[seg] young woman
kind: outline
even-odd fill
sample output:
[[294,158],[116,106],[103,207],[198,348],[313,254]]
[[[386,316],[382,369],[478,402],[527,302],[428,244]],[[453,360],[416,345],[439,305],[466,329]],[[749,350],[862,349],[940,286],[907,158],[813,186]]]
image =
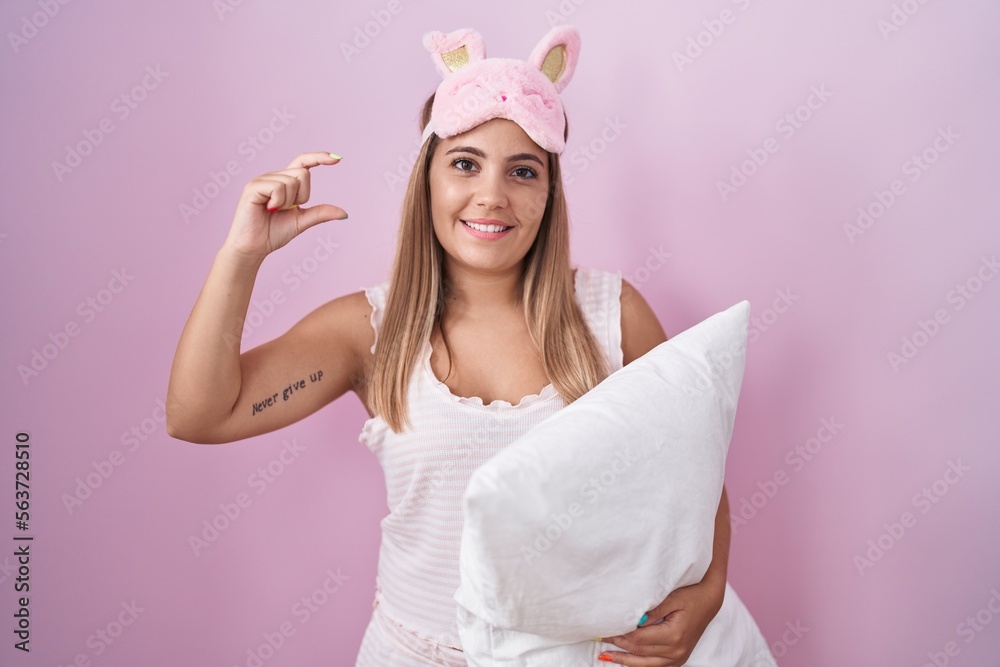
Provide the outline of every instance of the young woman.
[[[391,277],[381,284],[334,299],[305,316],[284,335],[241,354],[238,344],[256,274],[266,256],[312,225],[348,217],[343,209],[326,203],[304,208],[310,194],[310,169],[340,163],[340,156],[322,152],[300,154],[285,169],[255,177],[243,190],[231,228],[182,333],[171,372],[167,401],[167,432],[173,437],[197,443],[224,443],[270,432],[304,418],[352,389],[370,414],[358,438],[374,452],[385,472],[390,514],[385,518],[372,617],[358,653],[357,666],[464,665],[455,619],[462,494],[473,471],[497,452],[617,370],[667,339],[648,302],[619,273],[570,266],[569,224],[558,159],[569,133],[559,94],[571,78],[579,50],[579,36],[571,26],[557,26],[542,39],[528,60],[487,59],[478,32],[429,33],[423,40],[444,80],[424,106],[420,122],[425,140],[407,186]],[[605,652],[608,661],[639,667],[682,665],[723,602],[729,546],[728,503],[724,488],[715,527],[714,561],[701,583],[672,591],[634,632],[602,640],[622,650]],[[285,399],[281,390],[298,379],[321,374]]]

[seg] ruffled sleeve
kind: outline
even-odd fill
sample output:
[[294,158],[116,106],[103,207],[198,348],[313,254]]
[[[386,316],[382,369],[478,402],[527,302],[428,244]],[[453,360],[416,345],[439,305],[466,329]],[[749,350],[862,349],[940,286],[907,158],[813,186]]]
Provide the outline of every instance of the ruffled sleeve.
[[623,357],[621,333],[621,306],[620,301],[622,282],[622,273],[582,267],[577,270],[576,283],[577,299],[593,334],[610,361],[612,373],[623,367]]
[[361,287],[372,309],[370,317],[370,323],[375,335],[375,339],[370,349],[370,353],[374,355],[378,339],[378,335],[385,306],[388,287],[388,281],[371,287]]
[[608,274],[609,285],[608,290],[608,310],[607,314],[609,349],[613,372],[623,367],[623,356],[621,322],[621,305],[622,275],[620,271]]

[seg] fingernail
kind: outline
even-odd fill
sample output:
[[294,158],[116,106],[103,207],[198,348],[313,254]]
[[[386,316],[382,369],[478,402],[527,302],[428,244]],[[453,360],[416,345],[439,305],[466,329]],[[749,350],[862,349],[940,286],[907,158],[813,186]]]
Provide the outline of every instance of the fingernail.
[[613,662],[612,658],[603,653],[599,654],[598,659],[601,661],[609,662]]
[[270,212],[274,212],[278,210],[277,208],[271,208],[269,207],[266,209]]
[[648,613],[644,613],[637,626],[637,627],[641,627],[648,619]]
[[600,642],[604,639],[601,637],[596,637],[598,638],[594,638],[593,641],[598,642]]
[[341,219],[348,219],[349,215],[347,214],[345,214],[344,218]]
[[342,157],[341,156],[334,153],[329,153],[329,155],[333,158],[338,159],[342,159]]

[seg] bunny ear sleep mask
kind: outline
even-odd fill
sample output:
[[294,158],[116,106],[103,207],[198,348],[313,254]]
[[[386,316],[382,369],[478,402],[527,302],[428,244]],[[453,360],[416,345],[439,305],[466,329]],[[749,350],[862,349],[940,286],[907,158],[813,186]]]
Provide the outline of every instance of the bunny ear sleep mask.
[[422,143],[433,133],[442,138],[455,136],[493,118],[504,118],[517,123],[534,142],[547,151],[559,154],[565,149],[565,121],[562,101],[559,95],[572,78],[579,55],[580,39],[577,29],[566,24],[551,28],[537,44],[526,61],[508,58],[486,58],[484,42],[481,35],[473,29],[465,28],[448,33],[433,31],[424,34],[423,44],[430,53],[436,69],[443,78],[436,91],[429,122],[423,132]]

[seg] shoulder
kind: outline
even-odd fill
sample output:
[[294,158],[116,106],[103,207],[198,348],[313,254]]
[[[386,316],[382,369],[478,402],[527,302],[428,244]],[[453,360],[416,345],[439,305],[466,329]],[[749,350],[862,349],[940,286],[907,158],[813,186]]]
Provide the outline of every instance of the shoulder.
[[622,278],[620,299],[621,309],[621,325],[623,365],[626,365],[668,339],[664,330],[651,307],[638,290],[624,278]]
[[[314,312],[329,323],[339,322],[346,325],[349,330],[363,330],[358,321],[367,326],[372,309],[372,305],[364,288],[335,298],[318,307]],[[343,325],[337,328],[343,329]]]
[[335,298],[318,307],[302,319],[299,325],[312,331],[316,338],[332,347],[348,348],[355,363],[357,370],[361,368],[375,340],[375,334],[371,324],[373,313],[373,306],[365,289],[358,290]]

